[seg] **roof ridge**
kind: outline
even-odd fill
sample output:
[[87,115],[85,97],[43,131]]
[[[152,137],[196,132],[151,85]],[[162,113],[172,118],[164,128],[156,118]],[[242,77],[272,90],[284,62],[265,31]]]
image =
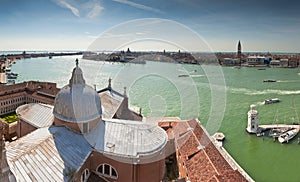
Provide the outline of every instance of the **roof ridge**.
[[212,166],[215,170],[218,175],[220,175],[219,171],[217,169],[214,164],[211,160],[207,154],[205,150],[203,150],[206,157],[208,159]]
[[213,178],[218,182],[220,182],[218,178],[217,179],[216,175],[213,175],[209,180],[209,181],[213,179]]
[[[203,150],[206,157],[208,159],[212,166],[215,170],[218,175],[220,175],[219,171],[217,169],[214,164],[211,160],[207,154],[205,150]],[[193,129],[192,131],[191,129],[192,134],[195,138],[199,145],[200,146],[202,146],[199,140],[195,134]],[[196,121],[195,122],[200,125],[199,121],[198,123],[197,121],[198,120],[192,119]],[[192,128],[191,125],[190,126],[189,122],[187,122],[188,126]],[[200,149],[198,149],[197,152],[194,153],[196,153],[202,150]],[[194,130],[195,128],[195,127],[193,128]],[[202,128],[201,128],[202,130],[204,129]],[[206,135],[208,134],[206,133],[205,133]],[[209,135],[208,138],[210,137]],[[211,140],[210,142],[212,143]],[[190,121],[192,121],[191,119]]]
[[[198,144],[198,148],[200,146],[202,146],[199,140],[194,132],[194,130],[196,127],[197,126],[193,127],[187,122],[186,122],[190,128],[193,128],[193,130],[189,130],[193,133],[192,134],[195,138],[199,145]],[[199,124],[200,126],[200,123],[196,123]],[[202,149],[197,150],[199,151]],[[191,119],[190,121],[192,121]],[[194,119],[193,118],[193,120],[194,120]],[[197,121],[196,120],[196,122],[197,122]],[[201,127],[201,129],[202,129],[202,128]]]

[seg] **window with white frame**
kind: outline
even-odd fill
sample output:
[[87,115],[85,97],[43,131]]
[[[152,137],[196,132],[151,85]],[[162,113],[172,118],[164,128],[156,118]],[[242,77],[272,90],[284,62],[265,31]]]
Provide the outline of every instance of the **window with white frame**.
[[119,178],[118,177],[117,170],[116,172],[115,168],[108,164],[102,164],[98,166],[97,170],[98,174],[103,176],[115,179]]
[[82,174],[81,177],[81,182],[87,182],[87,181],[89,177],[90,173],[89,169],[85,169]]

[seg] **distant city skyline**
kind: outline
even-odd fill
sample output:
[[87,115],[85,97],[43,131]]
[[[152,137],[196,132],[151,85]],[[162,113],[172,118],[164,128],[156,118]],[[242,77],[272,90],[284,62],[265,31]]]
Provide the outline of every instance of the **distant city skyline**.
[[[163,1],[153,0],[149,2],[145,1],[111,0],[95,0],[85,1],[63,0],[42,0],[36,1],[30,0],[26,1],[18,0],[1,0],[0,15],[0,20],[2,24],[0,31],[1,42],[0,47],[1,51],[23,50],[27,51],[36,50],[87,50],[92,43],[99,37],[110,35],[108,31],[123,27],[112,35],[117,40],[122,40],[119,47],[111,47],[109,42],[103,42],[102,49],[107,50],[129,46],[133,50],[176,50],[181,46],[187,50],[194,51],[236,51],[238,41],[241,41],[243,52],[300,52],[300,16],[298,9],[300,2],[279,0],[269,1],[242,1],[234,0],[222,1],[214,0],[210,1],[200,0],[181,0]],[[146,31],[139,31],[140,24],[124,28],[124,24],[137,21],[141,23],[143,19],[155,21],[156,25]],[[170,30],[170,26],[164,22],[167,22],[181,26],[190,31],[191,36],[187,36],[179,31]],[[193,42],[193,36],[199,35],[207,45],[205,50]],[[129,45],[133,35],[140,39],[141,34],[144,42],[149,34],[153,41],[147,41],[147,45],[136,41]],[[162,19],[161,23],[156,21]],[[168,40],[160,37],[168,38]]]

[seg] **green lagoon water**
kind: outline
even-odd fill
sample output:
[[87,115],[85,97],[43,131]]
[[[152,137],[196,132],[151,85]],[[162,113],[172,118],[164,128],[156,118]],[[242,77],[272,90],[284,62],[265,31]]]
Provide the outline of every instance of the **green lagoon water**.
[[[300,181],[300,146],[297,142],[298,136],[287,144],[281,144],[277,141],[273,142],[273,138],[259,137],[246,133],[247,114],[250,104],[256,104],[259,112],[260,124],[285,123],[299,122],[300,111],[300,69],[276,69],[268,68],[264,70],[243,67],[239,69],[228,67],[189,65],[181,65],[153,62],[148,62],[144,65],[134,64],[115,64],[85,60],[80,60],[79,64],[83,71],[86,82],[90,85],[96,85],[98,90],[107,86],[107,81],[110,76],[113,80],[113,88],[123,93],[123,87],[126,85],[132,107],[142,107],[144,116],[179,116],[183,119],[190,119],[197,116],[205,127],[208,123],[215,127],[209,132],[220,131],[226,135],[224,146],[234,158],[249,174],[255,181]],[[51,59],[45,58],[39,58],[19,60],[12,67],[12,71],[19,74],[17,82],[32,80],[55,82],[59,88],[67,84],[75,64],[75,57],[55,57]],[[283,102],[263,106],[262,100],[272,98],[279,98]],[[264,83],[263,79],[274,79],[279,81],[275,83]],[[177,77],[181,74],[191,74],[191,77]],[[208,72],[212,73],[212,78],[207,77]],[[224,114],[224,118],[218,119],[220,115]],[[216,110],[210,108],[217,106]],[[225,90],[227,95],[222,95]],[[226,84],[222,86],[223,80]]]

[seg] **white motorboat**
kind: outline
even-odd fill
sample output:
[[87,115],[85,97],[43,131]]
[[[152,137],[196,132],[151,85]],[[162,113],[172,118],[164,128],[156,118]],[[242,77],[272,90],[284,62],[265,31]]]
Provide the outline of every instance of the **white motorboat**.
[[280,102],[280,99],[276,98],[272,99],[266,99],[264,102],[264,104],[269,104],[276,103]]
[[294,129],[288,131],[282,134],[278,137],[278,141],[281,143],[287,142],[293,138],[295,136],[296,136],[299,130],[299,129],[294,128]]

